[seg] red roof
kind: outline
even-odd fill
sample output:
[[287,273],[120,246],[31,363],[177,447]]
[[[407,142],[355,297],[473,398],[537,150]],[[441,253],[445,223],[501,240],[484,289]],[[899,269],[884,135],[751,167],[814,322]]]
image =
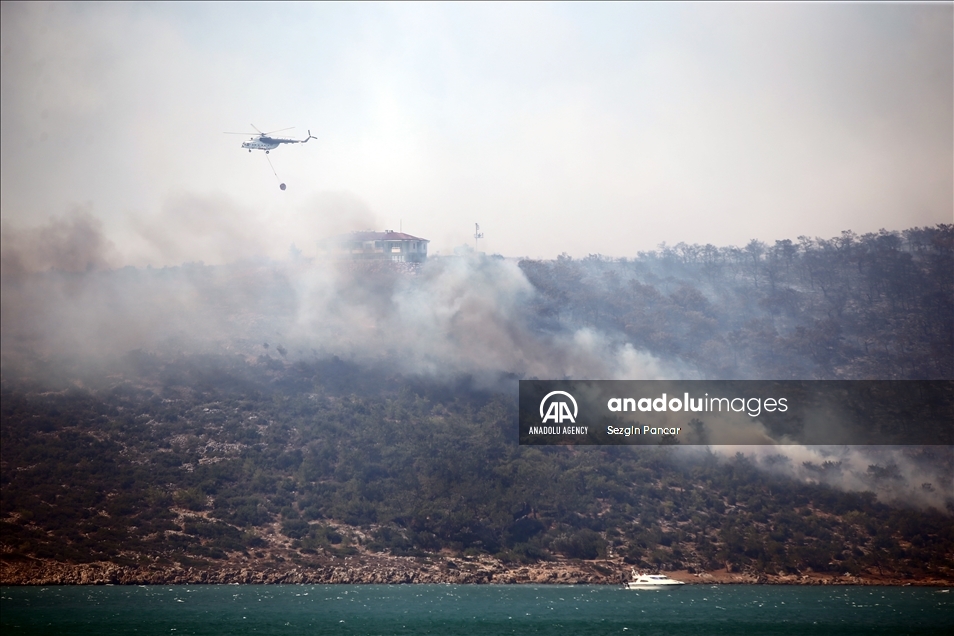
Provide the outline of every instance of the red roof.
[[340,238],[347,240],[362,241],[393,240],[402,241],[422,241],[429,242],[429,240],[424,239],[400,232],[386,231],[382,232],[366,231],[357,231]]

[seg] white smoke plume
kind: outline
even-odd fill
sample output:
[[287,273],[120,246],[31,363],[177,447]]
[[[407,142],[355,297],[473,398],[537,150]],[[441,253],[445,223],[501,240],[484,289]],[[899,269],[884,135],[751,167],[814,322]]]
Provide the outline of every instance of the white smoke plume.
[[[37,230],[5,229],[4,255],[2,355],[29,350],[47,356],[117,356],[134,349],[162,351],[231,351],[257,357],[267,342],[282,346],[290,358],[337,356],[365,364],[386,363],[401,372],[443,379],[466,374],[491,380],[501,374],[543,378],[650,379],[666,371],[658,360],[604,334],[588,329],[545,334],[532,328],[530,308],[535,291],[515,262],[476,255],[433,259],[419,267],[397,268],[384,263],[363,265],[321,257],[305,258],[293,249],[291,258],[276,260],[259,256],[285,237],[283,227],[265,222],[222,201],[183,196],[171,201],[162,218],[148,223],[141,234],[166,258],[184,258],[192,249],[226,263],[215,267],[195,262],[168,268],[125,268],[106,271],[112,249],[91,214],[71,217]],[[315,223],[306,236],[361,227],[374,219],[352,204],[350,214],[337,215],[338,223]],[[329,196],[315,204],[325,219],[330,208],[349,208],[349,201]]]
[[804,483],[824,484],[845,492],[873,492],[880,502],[895,506],[933,509],[954,514],[954,449],[947,446],[920,446],[898,447],[876,446],[834,446],[766,445],[762,446],[715,446],[711,449],[720,456],[729,457],[741,453],[753,460],[758,467],[771,473],[791,478]]

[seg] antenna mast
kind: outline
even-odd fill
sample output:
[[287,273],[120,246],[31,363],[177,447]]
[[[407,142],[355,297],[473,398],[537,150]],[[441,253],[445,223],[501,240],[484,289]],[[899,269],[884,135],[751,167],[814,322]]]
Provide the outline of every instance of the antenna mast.
[[475,231],[474,235],[475,241],[475,252],[479,252],[478,243],[479,239],[483,238],[484,234],[480,231],[479,224],[475,223]]

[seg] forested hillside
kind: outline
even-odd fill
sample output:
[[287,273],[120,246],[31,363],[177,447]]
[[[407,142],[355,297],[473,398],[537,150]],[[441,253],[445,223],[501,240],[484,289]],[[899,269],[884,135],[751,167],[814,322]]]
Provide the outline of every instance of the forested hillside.
[[[951,448],[886,449],[846,486],[850,467],[836,460],[817,462],[780,452],[757,457],[702,448],[518,447],[515,376],[503,373],[496,384],[462,375],[444,377],[395,371],[389,364],[302,357],[263,342],[256,354],[137,350],[92,371],[71,367],[42,372],[58,363],[51,359],[4,363],[0,428],[0,538],[3,561],[110,562],[132,566],[183,564],[212,570],[241,557],[251,564],[323,563],[330,558],[383,553],[416,557],[493,555],[505,563],[616,557],[643,568],[793,573],[824,572],[954,580],[954,539]],[[943,226],[896,233],[750,245],[743,249],[679,245],[624,261],[595,257],[519,263],[534,289],[528,310],[535,333],[555,333],[587,326],[700,376],[732,378],[951,379],[954,325],[954,227]],[[921,492],[905,506],[884,493]],[[85,381],[69,381],[71,369]],[[911,483],[921,473],[936,477]]]
[[579,260],[562,257],[550,262],[523,261],[520,266],[540,293],[535,311],[541,328],[563,323],[590,325],[620,334],[627,341],[664,359],[678,358],[712,379],[951,379],[954,372],[954,225],[857,236],[850,231],[830,240],[801,237],[797,243],[783,239],[770,246],[754,239],[743,248],[677,244],[628,260],[605,259],[595,255]]

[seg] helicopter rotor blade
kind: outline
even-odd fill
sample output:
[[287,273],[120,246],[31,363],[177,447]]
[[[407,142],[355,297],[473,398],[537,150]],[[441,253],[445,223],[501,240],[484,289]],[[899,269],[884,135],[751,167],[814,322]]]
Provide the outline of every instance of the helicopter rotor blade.
[[260,135],[264,135],[266,133],[262,133],[254,124],[251,124],[252,128]]
[[270,135],[279,132],[288,131],[286,130],[291,130],[295,127],[288,127],[288,128],[270,131],[266,133],[263,134],[268,135]]
[[243,132],[225,132],[222,134],[234,134],[251,136],[255,136],[255,133]]

